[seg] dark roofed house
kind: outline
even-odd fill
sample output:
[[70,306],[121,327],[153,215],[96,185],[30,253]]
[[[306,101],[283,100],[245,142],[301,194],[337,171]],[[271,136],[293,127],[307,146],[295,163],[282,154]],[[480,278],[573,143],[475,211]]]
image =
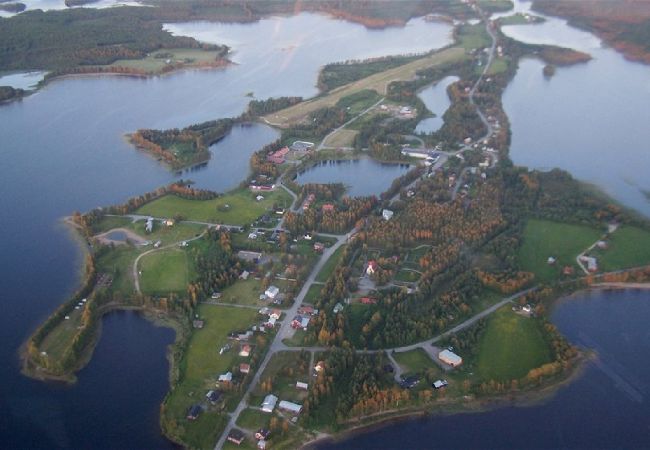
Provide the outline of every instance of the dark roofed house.
[[187,417],[188,420],[196,420],[199,416],[202,410],[202,409],[200,405],[192,405],[189,409],[186,417]]
[[270,430],[264,428],[260,428],[255,434],[255,438],[259,440],[265,439],[264,440],[268,439],[271,433]]
[[221,400],[222,394],[220,391],[211,390],[206,394],[206,398],[213,404],[217,403]]
[[239,445],[243,442],[245,438],[245,435],[241,430],[234,428],[228,433],[227,440],[237,445]]

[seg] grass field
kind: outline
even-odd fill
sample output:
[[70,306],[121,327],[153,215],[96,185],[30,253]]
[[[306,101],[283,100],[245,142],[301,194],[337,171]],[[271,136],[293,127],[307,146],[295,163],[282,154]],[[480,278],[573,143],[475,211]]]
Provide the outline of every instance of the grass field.
[[419,373],[426,372],[428,369],[437,367],[435,363],[423,349],[419,348],[406,352],[397,353],[397,352],[393,353],[393,357],[406,373]]
[[527,318],[516,314],[507,306],[497,311],[489,320],[487,328],[478,345],[478,355],[476,365],[476,372],[478,377],[485,380],[507,381],[520,378],[526,375],[530,369],[538,367],[551,361],[551,352],[543,337],[539,324],[534,318]]
[[359,131],[346,129],[342,129],[327,138],[324,145],[327,147],[332,147],[336,148],[343,147],[352,147],[354,143],[354,140]]
[[206,229],[206,226],[197,224],[177,223],[174,226],[170,227],[163,226],[160,222],[155,222],[152,233],[146,233],[145,228],[146,220],[140,220],[130,224],[126,227],[134,231],[139,235],[152,242],[161,241],[162,245],[165,245],[180,242],[180,241],[192,238],[198,235]]
[[133,223],[131,219],[127,217],[123,217],[105,216],[98,222],[92,226],[93,233],[97,234],[105,232],[114,228],[127,227]]
[[118,246],[97,258],[96,263],[97,272],[111,274],[114,278],[110,289],[114,292],[121,292],[123,295],[128,296],[134,293],[134,281],[132,275],[132,265],[141,250],[128,246]]
[[322,289],[324,285],[317,284],[313,284],[308,290],[303,300],[305,303],[312,304],[316,301],[321,294]]
[[[509,61],[505,58],[497,58],[499,57],[493,59],[492,63],[487,73],[489,75],[493,75],[505,72],[508,68]],[[479,67],[480,71],[478,72],[482,72],[482,67]]]
[[342,245],[332,254],[316,277],[315,281],[320,282],[326,282],[332,274],[339,263],[346,245]]
[[[204,329],[194,330],[180,364],[180,369],[182,374],[180,383],[175,386],[165,401],[164,414],[177,423],[177,431],[184,442],[191,448],[213,448],[226,422],[225,415],[215,410],[206,411],[195,421],[187,421],[185,417],[188,409],[191,405],[204,402],[204,396],[208,390],[214,388],[217,376],[228,371],[241,361],[236,352],[232,351],[219,355],[219,349],[227,343],[227,333],[237,329],[245,329],[254,323],[257,315],[256,311],[248,309],[207,305],[199,305],[198,314],[205,322]],[[227,395],[236,396],[240,394],[234,393]]]
[[147,204],[137,210],[135,214],[147,215],[164,218],[179,215],[187,220],[234,225],[242,225],[249,224],[268,211],[276,204],[285,208],[291,205],[292,199],[288,193],[283,189],[263,193],[264,200],[260,201],[255,200],[257,194],[245,189],[240,189],[211,200],[187,200],[174,195],[168,195]]
[[416,282],[420,279],[421,275],[417,272],[410,270],[406,270],[400,269],[395,276],[395,280],[397,281],[406,282]]
[[609,247],[605,251],[599,250],[592,252],[598,259],[600,269],[604,271],[608,271],[645,265],[650,264],[650,231],[645,230],[635,227],[623,226],[614,232],[608,240]]
[[377,92],[381,95],[385,95],[389,84],[394,81],[405,80],[411,80],[418,70],[460,60],[466,57],[464,49],[453,47],[424,57],[410,63],[375,74],[335,89],[325,96],[315,98],[266,116],[264,120],[280,127],[288,127],[302,121],[311,113],[322,108],[334,106],[343,98],[361,91],[369,89]]
[[269,302],[261,301],[258,298],[263,291],[261,287],[261,282],[251,277],[247,280],[240,280],[227,288],[222,293],[222,298],[219,300],[225,303],[231,303],[244,305],[263,306]]
[[[301,403],[307,396],[307,391],[297,390],[295,386],[297,381],[309,383],[311,381],[308,373],[309,369],[310,354],[303,355],[299,352],[289,351],[291,352],[279,352],[274,355],[270,361],[260,379],[262,381],[272,380],[272,393],[281,399]],[[259,384],[253,391],[256,396],[262,397],[268,393],[262,391]]]
[[182,64],[186,67],[205,65],[215,62],[218,55],[217,51],[209,51],[198,49],[187,49],[166,49],[152,53],[144,58],[135,60],[118,60],[111,64],[112,67],[127,67],[139,70],[149,74],[161,74],[167,65],[167,59],[173,64]]
[[80,325],[83,309],[73,310],[68,314],[69,320],[63,320],[52,329],[41,343],[39,347],[39,351],[45,351],[50,359],[54,361],[60,361],[64,354],[71,344],[74,337],[77,333]]
[[140,260],[138,269],[141,271],[140,282],[142,292],[146,294],[157,295],[166,295],[172,292],[180,294],[185,294],[192,272],[189,260],[185,251],[178,249],[170,249],[151,253],[145,256]]
[[[561,223],[543,220],[531,220],[527,222],[523,236],[523,242],[518,252],[518,257],[522,270],[533,272],[536,276],[536,281],[548,282],[559,277],[563,266],[572,266],[578,270],[575,259],[577,255],[596,241],[602,235],[599,230],[585,226]],[[552,266],[547,264],[547,258],[553,256],[558,261]]]
[[238,427],[239,426],[247,429],[254,432],[261,428],[269,428],[269,421],[270,423],[271,414],[265,413],[260,410],[248,408],[243,410],[239,416],[236,423]]

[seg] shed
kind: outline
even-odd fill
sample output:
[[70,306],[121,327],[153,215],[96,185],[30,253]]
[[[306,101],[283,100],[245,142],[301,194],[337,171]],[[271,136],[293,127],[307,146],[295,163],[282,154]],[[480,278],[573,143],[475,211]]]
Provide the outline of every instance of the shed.
[[438,358],[444,363],[454,367],[460,366],[463,362],[462,358],[449,350],[445,349],[438,354]]
[[264,293],[268,298],[273,299],[279,294],[279,288],[275,286],[271,285],[273,286],[269,286]]
[[389,220],[393,217],[394,213],[392,210],[384,209],[383,209],[382,213],[382,217],[386,220],[388,221]]
[[283,400],[284,401],[280,401],[279,405],[279,409],[295,414],[299,414],[300,413],[302,409],[302,405],[301,405],[291,402]]
[[261,408],[263,412],[272,413],[275,407],[278,400],[278,397],[271,394],[270,394],[265,397],[265,398],[261,406]]
[[304,390],[308,390],[308,384],[303,382],[298,381],[297,383],[296,381],[296,389]]
[[202,409],[200,405],[192,405],[189,409],[186,418],[189,420],[196,420],[199,416],[202,410]]
[[234,428],[228,433],[227,440],[237,445],[239,445],[243,442],[245,438],[245,435],[241,430]]

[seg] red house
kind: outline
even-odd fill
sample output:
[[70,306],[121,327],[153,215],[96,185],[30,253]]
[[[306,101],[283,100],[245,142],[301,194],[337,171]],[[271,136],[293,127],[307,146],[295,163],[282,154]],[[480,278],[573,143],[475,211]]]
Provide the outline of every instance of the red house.
[[328,203],[323,205],[322,206],[322,212],[331,212],[335,210],[335,206],[332,204]]

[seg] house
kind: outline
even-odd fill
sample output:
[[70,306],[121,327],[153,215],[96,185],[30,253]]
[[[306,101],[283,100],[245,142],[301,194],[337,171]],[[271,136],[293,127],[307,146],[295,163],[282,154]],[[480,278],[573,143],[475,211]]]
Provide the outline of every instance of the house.
[[267,441],[263,439],[258,441],[257,446],[258,450],[266,450]]
[[308,326],[310,321],[310,317],[300,315],[296,315],[293,319],[291,323],[291,327],[295,329],[297,329],[301,328],[305,330],[306,330]]
[[211,390],[207,392],[206,396],[207,400],[214,404],[218,403],[222,396],[222,393],[219,391]]
[[243,344],[240,349],[239,356],[244,357],[249,357],[252,349],[250,345],[248,344]]
[[305,234],[303,238],[306,240],[311,241],[312,239],[312,238],[311,234]]
[[367,275],[372,275],[375,273],[376,273],[379,268],[379,267],[376,261],[372,260],[368,262],[368,264],[366,270]]
[[243,280],[247,280],[250,275],[250,272],[246,270],[245,270],[240,274],[239,278]]
[[314,366],[314,370],[317,374],[318,373],[322,372],[325,368],[325,364],[324,361],[320,361]]
[[228,433],[227,440],[237,445],[239,445],[243,442],[245,438],[245,435],[241,430],[234,428]]
[[257,202],[264,200],[264,196],[260,195],[257,195],[256,197],[256,201],[259,201]]
[[555,258],[551,256],[549,258],[548,256],[547,263],[549,265],[554,265],[556,262],[556,258]]
[[587,265],[587,270],[590,272],[597,272],[598,268],[597,259],[593,257],[585,256],[584,255],[580,257],[580,261],[586,263]]
[[317,242],[318,243],[314,243],[313,248],[316,252],[321,252],[323,251],[325,247],[324,244]]
[[222,294],[219,292],[213,292],[211,296],[212,299],[217,299],[221,298]]
[[338,314],[339,312],[343,311],[344,307],[341,303],[337,303],[334,307],[333,310],[334,314]]
[[227,372],[227,373],[219,375],[218,380],[220,382],[231,382],[232,380],[232,374],[231,372]]
[[193,420],[192,421],[197,419],[202,411],[202,409],[200,405],[192,405],[189,409],[186,417],[188,421],[189,420]]
[[451,351],[447,349],[445,349],[438,354],[438,358],[444,363],[449,365],[452,367],[457,367],[461,365],[463,361],[462,358]]
[[296,389],[303,390],[308,390],[308,384],[303,382],[298,381],[297,383],[296,381]]
[[269,318],[272,318],[276,320],[279,320],[282,314],[282,310],[278,309],[273,309],[269,314]]
[[323,213],[326,212],[332,212],[335,210],[335,206],[334,205],[330,203],[327,203],[321,206],[323,207],[321,208]]
[[263,428],[259,428],[255,434],[255,438],[259,440],[265,440],[269,438],[271,433],[269,429]]
[[275,317],[269,317],[269,318],[264,324],[265,327],[268,328],[274,328],[275,325],[277,320]]
[[253,232],[251,232],[250,234],[249,232],[248,239],[251,240],[256,240],[258,237],[257,233]]
[[187,241],[183,241],[180,243],[180,247],[185,248],[189,246],[189,243]]
[[246,363],[241,363],[239,366],[240,373],[244,374],[248,374],[250,371],[250,365]]
[[285,158],[288,152],[289,152],[289,148],[288,147],[284,147],[274,152],[273,152],[267,156],[267,161],[268,161],[274,164],[282,164],[285,162]]
[[237,253],[237,257],[245,261],[256,263],[259,261],[262,256],[262,253],[242,250]]
[[198,329],[202,329],[204,326],[204,322],[205,321],[201,320],[196,319],[198,320],[193,320],[193,328]]
[[411,389],[417,385],[420,381],[420,376],[416,374],[417,375],[412,375],[408,377],[402,378],[401,382],[400,383],[400,387],[404,388],[405,389]]
[[599,241],[598,240],[597,244],[596,244],[598,248],[604,250],[608,248],[608,245],[606,241],[601,241],[603,240]]
[[173,219],[165,219],[167,220],[163,220],[163,225],[165,225],[167,227],[173,227],[175,223]]
[[448,384],[447,380],[437,380],[431,385],[435,388],[433,389],[440,389],[447,386]]
[[279,409],[295,414],[299,414],[300,413],[302,409],[302,405],[297,404],[292,402],[286,401],[282,400],[284,401],[280,401],[279,406],[278,404]]
[[268,413],[272,413],[275,407],[278,400],[278,397],[275,396],[271,394],[270,394],[265,397],[265,398],[261,406],[262,411]]
[[306,305],[302,305],[304,306],[299,307],[297,312],[301,315],[314,315],[315,310],[312,306]]
[[161,246],[162,242],[159,240],[154,243],[154,248],[159,248]]
[[568,276],[570,276],[574,274],[574,268],[570,266],[565,266],[562,271],[563,275]]
[[267,298],[271,299],[275,299],[275,298],[279,293],[279,288],[275,286],[271,285],[265,290],[264,294],[265,294]]
[[383,209],[382,213],[382,217],[386,220],[388,221],[389,220],[393,217],[394,213],[392,210],[384,209]]
[[154,218],[150,217],[146,219],[145,230],[147,233],[151,233],[153,230],[153,219]]
[[377,302],[377,300],[373,298],[367,297],[363,297],[360,299],[360,303],[367,305],[376,304]]

